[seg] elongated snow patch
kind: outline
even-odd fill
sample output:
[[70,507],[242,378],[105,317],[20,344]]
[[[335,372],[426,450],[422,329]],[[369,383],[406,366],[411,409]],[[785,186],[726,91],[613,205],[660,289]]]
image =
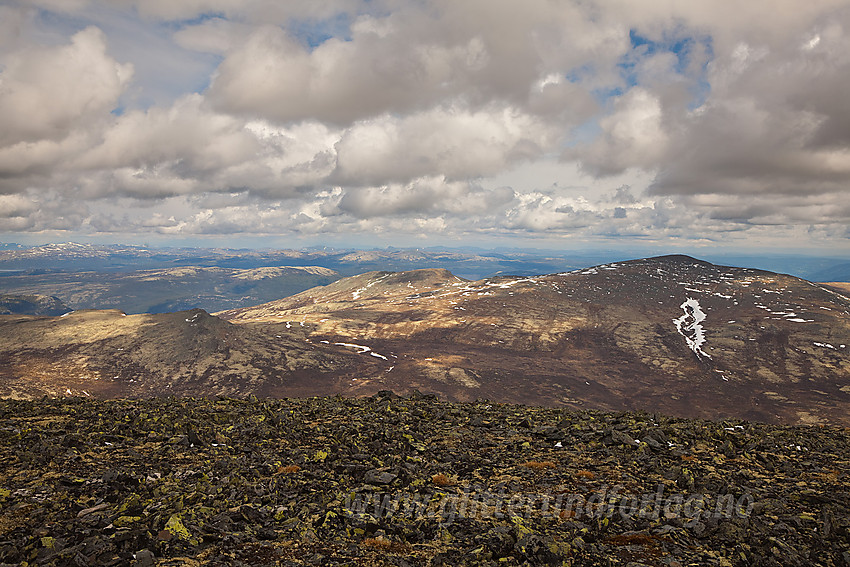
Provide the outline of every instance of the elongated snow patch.
[[706,353],[702,350],[702,346],[705,342],[704,330],[701,324],[705,319],[706,315],[702,310],[698,301],[693,298],[688,298],[680,307],[685,311],[682,316],[674,320],[678,332],[684,337],[689,348],[699,357],[705,357],[711,359],[711,356]]
[[385,356],[375,352],[369,347],[364,345],[360,345],[349,343],[345,343],[337,342],[339,343],[334,343],[335,345],[353,348],[358,350],[358,354],[365,354],[367,353],[376,358],[379,358],[385,360],[389,359]]

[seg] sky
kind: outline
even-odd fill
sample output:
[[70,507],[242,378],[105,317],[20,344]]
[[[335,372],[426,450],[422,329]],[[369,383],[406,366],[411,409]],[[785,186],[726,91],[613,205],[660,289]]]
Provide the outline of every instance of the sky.
[[308,245],[387,246],[459,245],[561,248],[645,246],[675,250],[722,249],[814,252],[850,257],[850,4],[847,0],[696,0],[561,0],[326,0],[321,2],[274,0],[0,0],[0,241],[30,243],[61,241],[299,247]]

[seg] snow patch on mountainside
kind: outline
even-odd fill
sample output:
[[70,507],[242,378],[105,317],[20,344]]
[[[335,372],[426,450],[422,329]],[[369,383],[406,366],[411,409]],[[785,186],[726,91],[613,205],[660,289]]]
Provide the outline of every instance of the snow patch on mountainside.
[[673,320],[678,332],[684,337],[689,348],[699,357],[712,358],[701,349],[706,340],[701,322],[705,320],[706,315],[702,310],[698,300],[689,297],[680,307],[685,311],[682,316]]

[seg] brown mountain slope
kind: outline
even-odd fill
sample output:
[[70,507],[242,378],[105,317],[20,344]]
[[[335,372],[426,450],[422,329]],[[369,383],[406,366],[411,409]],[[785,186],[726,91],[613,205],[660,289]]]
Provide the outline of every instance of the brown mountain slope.
[[842,294],[850,294],[850,282],[829,282],[827,283],[821,284],[836,291]]
[[0,396],[28,398],[63,395],[110,397],[177,395],[208,396],[222,395],[241,396],[249,395],[272,396],[319,395],[338,389],[336,381],[347,379],[349,374],[371,371],[356,355],[338,347],[310,344],[290,336],[275,335],[232,324],[197,309],[189,311],[157,315],[126,315],[116,310],[94,311],[76,311],[61,317],[0,316]]
[[403,392],[418,388],[463,401],[483,397],[495,400],[616,410],[643,409],[699,417],[734,416],[772,422],[850,424],[850,300],[838,293],[794,277],[755,270],[721,267],[679,255],[606,265],[570,273],[528,278],[498,278],[469,283],[441,270],[365,274],[264,305],[221,313],[222,318],[268,332],[281,332],[287,325],[307,328],[312,342],[342,343],[383,365],[379,373],[365,374],[345,385],[344,394],[367,394],[386,388]]

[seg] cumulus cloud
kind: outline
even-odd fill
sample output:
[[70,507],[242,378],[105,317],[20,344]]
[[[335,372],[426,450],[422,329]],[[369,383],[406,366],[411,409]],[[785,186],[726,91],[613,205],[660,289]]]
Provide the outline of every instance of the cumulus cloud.
[[268,118],[283,122],[309,118],[344,125],[388,113],[416,112],[458,100],[474,107],[500,101],[526,105],[532,103],[540,110],[560,104],[560,110],[579,122],[590,117],[595,107],[586,86],[554,80],[548,89],[541,89],[541,82],[554,74],[556,78],[585,63],[588,57],[600,58],[604,66],[610,66],[628,46],[628,37],[613,25],[582,29],[586,16],[578,6],[531,0],[520,10],[511,2],[434,2],[431,6],[412,2],[393,3],[378,13],[356,13],[344,37],[333,37],[315,46],[298,38],[288,26],[266,25],[257,27],[243,42],[232,47],[217,71],[208,96],[221,110],[253,116],[259,113]]
[[443,86],[456,80],[453,75],[473,74],[487,64],[488,56],[481,38],[471,38],[458,45],[418,45],[386,24],[384,28],[366,25],[361,21],[351,29],[355,37],[350,41],[333,38],[311,50],[278,26],[262,26],[252,33],[243,44],[229,53],[218,69],[209,93],[210,98],[220,110],[254,117],[258,115],[282,122],[312,119],[344,125],[388,111],[405,111],[428,105],[443,98]]
[[497,173],[516,161],[533,158],[544,152],[556,135],[549,126],[533,116],[518,111],[510,107],[493,107],[474,112],[455,106],[448,106],[410,115],[400,118],[390,115],[384,115],[375,119],[360,122],[347,129],[336,146],[337,166],[333,179],[344,185],[379,185],[389,182],[406,181],[439,172],[451,179],[469,179]]
[[[801,193],[818,194],[845,194],[850,180],[850,137],[847,133],[850,119],[841,89],[850,88],[850,39],[844,31],[839,32],[835,20],[798,33],[787,45],[770,48],[739,43],[727,58],[715,60],[710,77],[715,92],[708,102],[683,120],[675,142],[664,156],[665,164],[652,190],[666,194],[720,193],[752,196]],[[844,24],[850,28],[850,9],[841,13]]]
[[447,238],[475,234],[721,241],[772,232],[779,238],[831,237],[838,247],[846,243],[850,178],[850,114],[845,99],[850,87],[850,9],[843,0],[804,3],[770,0],[671,3],[667,1],[560,2],[360,0],[290,3],[261,0],[141,0],[59,2],[42,0],[0,5],[0,195],[0,228],[7,232],[54,230],[179,234],[424,234],[432,230]]
[[665,128],[663,111],[659,99],[644,88],[636,87],[614,100],[614,111],[599,120],[600,134],[594,142],[575,151],[567,152],[566,156],[580,157],[583,164],[592,171],[608,175],[622,172],[631,167],[636,166],[651,169],[660,165],[668,149],[668,135]]
[[41,140],[61,140],[72,131],[108,114],[115,106],[116,102],[132,76],[132,66],[120,64],[106,54],[106,39],[100,29],[89,27],[73,35],[69,44],[53,47],[33,47],[21,49],[4,57],[2,72],[0,76],[0,145],[7,146],[17,143],[29,143]]
[[423,178],[408,184],[398,184],[349,190],[342,194],[338,202],[322,208],[323,215],[348,214],[357,218],[370,218],[380,216],[417,215],[424,216],[436,216],[442,214],[457,215],[465,217],[484,214],[500,208],[514,199],[515,194],[512,189],[505,187],[489,190],[464,182],[449,182],[444,178]]
[[21,195],[0,195],[0,230],[10,232],[35,232],[61,230],[75,230],[86,223],[91,213],[87,203],[72,199],[67,200],[52,192],[44,194],[36,194],[29,192]]

